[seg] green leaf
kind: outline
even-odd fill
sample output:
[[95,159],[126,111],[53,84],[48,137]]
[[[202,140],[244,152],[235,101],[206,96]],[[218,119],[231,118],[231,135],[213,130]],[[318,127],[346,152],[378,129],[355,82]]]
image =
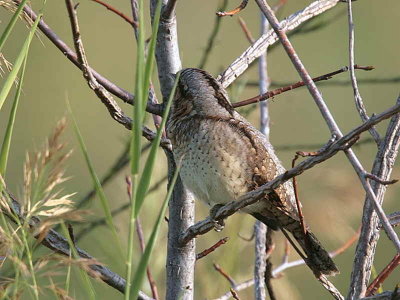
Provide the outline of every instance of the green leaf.
[[169,201],[172,195],[173,190],[178,176],[179,175],[180,165],[178,165],[176,169],[173,177],[167,194],[155,224],[154,224],[152,232],[148,243],[142,256],[140,261],[130,288],[131,288],[131,299],[137,299],[138,295],[144,279],[146,273],[146,269],[148,264],[155,245],[156,241],[161,225],[161,223],[164,218],[165,212]]
[[29,50],[29,47],[35,32],[37,28],[38,24],[42,17],[42,14],[40,14],[32,26],[28,36],[25,41],[24,44],[21,49],[20,53],[19,53],[15,62],[13,68],[9,74],[0,92],[0,111],[8,95],[20,69]]
[[107,224],[111,230],[119,246],[119,249],[122,255],[122,249],[119,243],[119,238],[114,225],[112,216],[108,201],[95,170],[90,158],[82,136],[71,108],[69,101],[67,101],[67,106],[73,120],[74,130],[79,142],[80,147],[91,176],[92,180],[96,193],[100,200],[105,216]]
[[143,0],[140,0],[138,4],[139,6],[139,22],[138,37],[137,46],[136,69],[135,96],[135,103],[133,109],[133,123],[131,145],[131,171],[132,175],[139,173],[140,165],[141,141],[143,122],[143,117],[145,109],[145,105],[143,108],[144,86],[145,63],[144,50],[145,52],[144,41],[145,31],[144,31]]
[[6,170],[9,153],[11,143],[11,139],[15,121],[17,109],[19,103],[19,99],[21,94],[26,65],[28,52],[27,51],[22,68],[20,79],[18,83],[17,90],[15,95],[13,104],[8,121],[5,135],[3,140],[2,147],[0,151],[0,175],[1,173],[4,179]]
[[179,79],[180,74],[178,73],[177,75],[166,106],[163,115],[162,121],[157,131],[157,134],[154,140],[153,140],[151,149],[148,157],[145,164],[142,175],[141,175],[138,187],[137,194],[135,202],[135,217],[137,217],[139,213],[141,207],[143,203],[149,187],[151,178],[155,163],[163,130],[165,126],[175,92]]
[[146,106],[148,99],[149,92],[150,82],[154,67],[154,57],[157,38],[160,18],[161,13],[162,1],[158,0],[153,19],[152,29],[152,34],[148,49],[146,64],[145,69],[143,88],[144,95],[143,96],[143,107],[147,107]]
[[21,12],[27,1],[28,0],[23,0],[18,6],[18,7],[10,21],[4,31],[0,38],[0,53],[7,39],[15,25]]
[[[97,299],[95,291],[93,286],[88,275],[83,269],[79,268],[79,272],[81,276],[81,279],[83,283],[85,289],[88,294],[90,299],[94,300]],[[70,235],[65,224],[61,222],[61,227],[64,235],[65,235],[70,248],[70,255],[75,259],[80,259],[80,257],[75,247],[74,243],[71,239]]]

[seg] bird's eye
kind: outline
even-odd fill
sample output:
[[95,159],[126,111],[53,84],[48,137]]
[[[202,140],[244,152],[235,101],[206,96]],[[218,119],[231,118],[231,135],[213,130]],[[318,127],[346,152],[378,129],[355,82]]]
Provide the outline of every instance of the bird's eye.
[[180,83],[178,87],[179,87],[179,93],[182,97],[186,97],[188,93],[189,89],[187,85]]

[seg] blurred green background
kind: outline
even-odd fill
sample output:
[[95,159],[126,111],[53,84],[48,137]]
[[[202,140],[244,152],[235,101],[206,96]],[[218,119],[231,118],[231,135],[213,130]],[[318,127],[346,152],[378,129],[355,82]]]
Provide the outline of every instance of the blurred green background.
[[[70,101],[98,175],[104,175],[124,148],[130,132],[110,119],[108,112],[87,86],[80,73],[41,33],[32,45],[12,145],[6,181],[11,191],[21,194],[23,165],[26,152],[39,148],[58,120],[66,115],[66,98]],[[336,249],[356,231],[360,223],[364,194],[358,179],[344,155],[340,154],[298,177],[300,198],[303,204],[307,222],[328,249]],[[82,1],[78,9],[82,36],[90,65],[100,73],[127,90],[133,91],[136,48],[132,27],[102,7],[90,1]],[[357,71],[358,79],[378,79],[399,77],[400,62],[398,55],[400,40],[395,38],[399,22],[400,1],[395,0],[381,1],[361,0],[353,3],[356,35],[356,64],[373,65],[376,69],[370,72]],[[253,277],[253,242],[244,241],[238,235],[251,237],[254,220],[249,216],[238,214],[228,219],[226,227],[221,233],[212,232],[197,239],[198,253],[226,235],[231,238],[228,243],[196,264],[196,299],[213,299],[229,290],[229,283],[213,269],[212,262],[219,263],[238,283]],[[281,146],[317,144],[324,144],[330,137],[328,129],[307,90],[303,88],[280,95],[270,104],[271,124],[271,140],[285,166],[289,167],[296,150],[312,151],[316,149],[300,145],[294,150],[279,150]],[[311,75],[316,76],[336,70],[348,64],[348,32],[346,4],[340,2],[337,6],[312,22],[308,26],[330,22],[322,29],[294,36],[291,40]],[[187,0],[178,2],[177,14],[180,49],[184,68],[198,66],[215,21],[215,14],[222,1],[210,0]],[[216,76],[249,46],[238,22],[238,17],[225,17],[205,69]],[[303,266],[286,270],[283,277],[272,281],[279,299],[323,299],[331,297],[316,281],[309,270]],[[354,105],[352,86],[321,83],[320,87],[327,104],[344,133],[361,123]],[[117,256],[112,235],[106,227],[100,227],[84,238],[79,245],[121,275],[125,272],[123,258]],[[91,189],[91,180],[73,132],[69,128],[64,139],[75,152],[67,165],[67,175],[72,178],[63,186],[66,193],[77,192],[75,199],[79,199]],[[399,92],[398,83],[382,84],[360,84],[360,91],[369,114],[378,113],[394,104]],[[286,83],[298,81],[298,76],[280,45],[269,52],[268,59],[268,71],[272,81]],[[44,19],[64,41],[72,47],[69,21],[63,1],[47,1]],[[163,230],[150,266],[162,295],[164,295],[166,240],[167,224],[163,224]],[[141,218],[147,238],[166,190],[164,186],[147,198]],[[342,273],[332,279],[343,294],[347,293],[355,246],[335,259]],[[125,176],[130,172],[127,168],[105,189],[114,209],[127,202]],[[233,101],[255,96],[259,89],[247,86],[238,94],[238,84],[257,80],[257,69],[254,64],[229,90]],[[27,33],[27,27],[20,21],[4,50],[5,57],[13,63]],[[379,272],[395,254],[395,249],[383,233],[378,246],[375,266]],[[246,22],[254,36],[258,36],[260,15],[255,3],[251,0],[248,6],[240,15]],[[354,149],[365,167],[370,171],[377,147],[370,143]],[[388,188],[384,207],[386,212],[398,211],[399,187],[395,185]],[[311,1],[289,0],[278,14],[282,18],[308,5]],[[103,283],[95,283],[98,299],[121,298],[121,294]],[[126,212],[116,219],[123,245],[127,243],[128,218]],[[281,264],[283,241],[280,232],[273,235],[277,246],[273,254],[273,264]],[[0,139],[3,138],[11,103],[9,98],[0,113]],[[86,208],[93,212],[86,221],[103,216],[99,203],[95,198]],[[161,151],[154,183],[165,175],[165,159]],[[384,284],[385,290],[393,289],[400,275],[397,269]],[[130,15],[129,1],[106,1]],[[0,12],[0,32],[12,15],[3,8]],[[85,299],[78,280],[70,296]],[[199,203],[196,218],[201,219],[208,214],[207,207]],[[253,110],[248,118],[258,127],[258,110]],[[251,299],[253,290],[250,288],[238,294],[244,299]],[[333,78],[332,82],[347,81],[350,74],[345,73]],[[132,108],[120,102],[121,107],[129,114]],[[400,178],[400,171],[396,167],[392,178]],[[228,1],[229,8],[235,7],[240,1]],[[383,136],[387,121],[378,127]],[[41,4],[36,0],[31,4],[37,9]],[[43,298],[53,299],[53,294],[45,294]],[[52,278],[62,283],[63,276]],[[48,284],[47,278],[42,279],[43,284]],[[149,293],[147,282],[144,290]],[[294,253],[290,259],[298,259]],[[74,231],[79,232],[78,224]],[[369,137],[367,132],[362,138]]]

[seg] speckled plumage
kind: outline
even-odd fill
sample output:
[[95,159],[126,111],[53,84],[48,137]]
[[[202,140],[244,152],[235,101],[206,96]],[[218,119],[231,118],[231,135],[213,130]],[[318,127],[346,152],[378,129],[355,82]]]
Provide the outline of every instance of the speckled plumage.
[[[212,206],[237,200],[242,195],[266,183],[285,171],[268,140],[256,129],[231,107],[227,93],[213,77],[204,71],[190,68],[181,72],[177,91],[172,106],[171,115],[167,125],[167,133],[173,145],[173,151],[176,161],[181,161],[181,179],[194,196]],[[320,273],[332,275],[338,272],[335,265],[313,234],[309,231],[305,238],[298,217],[292,183],[288,181],[269,194],[265,199],[243,209],[243,211],[252,215],[266,224],[273,229],[284,228],[292,233],[307,255],[309,264],[315,273]]]

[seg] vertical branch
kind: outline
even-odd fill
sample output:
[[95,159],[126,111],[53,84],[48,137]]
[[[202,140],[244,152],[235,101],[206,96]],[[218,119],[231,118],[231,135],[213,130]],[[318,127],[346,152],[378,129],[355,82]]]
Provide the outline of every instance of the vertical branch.
[[[260,300],[266,299],[265,286],[265,281],[267,258],[266,248],[267,246],[267,229],[266,225],[257,220],[254,228],[255,236],[255,258],[254,279],[255,283],[254,287],[255,295],[255,299]],[[259,88],[261,94],[268,92],[269,81],[267,71],[267,50],[260,56],[258,65],[259,75]],[[264,101],[259,103],[260,109],[260,131],[269,139],[269,126],[268,105],[266,101]],[[267,30],[268,23],[261,12],[261,35],[263,35]]]
[[255,299],[262,300],[266,299],[265,286],[264,279],[266,268],[266,259],[267,261],[266,252],[266,239],[267,229],[266,225],[259,221],[256,221],[254,228],[255,236],[255,256],[254,279],[254,285]]
[[[194,289],[193,280],[194,282],[194,268],[196,259],[195,248],[195,240],[191,239],[188,243],[182,246],[179,242],[180,234],[189,227],[194,224],[194,201],[191,195],[183,185],[179,177],[175,185],[172,198],[170,199],[169,206],[168,241],[166,268],[167,285],[166,300],[174,300],[176,299],[189,300],[193,299]],[[167,153],[168,163],[168,174],[172,177],[176,167],[171,151]]]
[[[379,238],[379,231],[378,226],[379,220],[374,210],[374,206],[371,200],[366,196],[363,211],[361,233],[356,249],[355,258],[352,273],[348,299],[355,299],[362,298],[365,294],[368,283],[370,278],[371,270],[375,254],[377,242]],[[394,164],[397,157],[400,144],[400,115],[396,114],[390,121],[384,140],[382,141],[375,159],[371,173],[383,180],[389,180]],[[386,186],[381,184],[376,181],[372,181],[371,185],[373,190],[377,197],[380,205],[383,201],[386,190]],[[400,95],[396,103],[400,104]]]
[[[349,58],[350,76],[353,89],[356,107],[361,118],[363,122],[366,122],[369,118],[366,111],[363,101],[358,88],[354,65],[355,65],[354,48],[354,27],[352,9],[352,1],[348,1],[348,13],[349,35]],[[378,146],[380,142],[380,136],[375,127],[371,127],[369,131]]]
[[[179,50],[177,28],[177,24],[175,12],[176,0],[161,0],[163,3],[162,13],[161,15],[157,39],[156,54],[156,58],[158,70],[158,75],[162,94],[164,99],[167,99],[174,82],[174,76],[182,68]],[[157,0],[151,0],[151,15],[154,16],[154,10],[156,6]]]
[[[262,54],[259,58],[258,71],[259,69],[259,84],[260,94],[267,93],[269,88],[269,81],[267,69],[267,48],[264,54]],[[269,120],[268,101],[263,101],[259,103],[260,109],[260,128],[262,133],[269,139],[269,134],[270,130],[269,125]],[[261,35],[265,34],[269,29],[269,25],[264,15],[261,12]]]
[[[194,285],[194,267],[196,259],[195,246],[195,241],[193,240],[182,246],[179,242],[180,235],[189,227],[194,224],[194,202],[191,195],[183,185],[179,177],[174,188],[173,194],[169,204],[169,215],[168,238],[166,269],[167,273],[166,292],[166,300],[180,299],[187,300],[193,299]],[[161,90],[164,99],[167,99],[174,82],[174,76],[181,68],[181,63],[179,52],[176,17],[175,14],[176,0],[162,0],[162,11],[157,38],[156,53],[156,59]],[[166,150],[168,162],[168,177],[171,179],[176,169],[176,165],[172,153]],[[152,18],[158,0],[151,0],[150,5]]]

